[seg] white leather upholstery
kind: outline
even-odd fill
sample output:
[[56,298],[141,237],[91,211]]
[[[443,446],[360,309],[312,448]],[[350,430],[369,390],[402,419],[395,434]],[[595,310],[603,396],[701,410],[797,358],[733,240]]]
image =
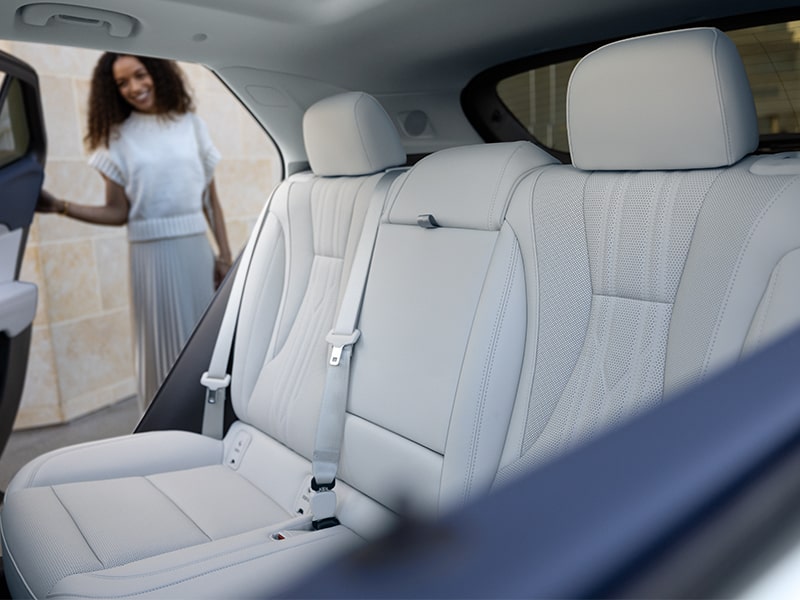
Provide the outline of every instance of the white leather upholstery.
[[[595,67],[592,56],[574,74],[569,90],[581,124],[574,132],[576,167],[550,166],[521,182],[507,217],[522,232],[526,218],[533,232],[531,241],[522,237],[523,256],[536,256],[535,268],[526,271],[527,280],[539,282],[535,300],[528,296],[528,338],[523,372],[530,375],[520,388],[498,479],[501,483],[620,423],[689,385],[698,383],[800,324],[800,304],[796,302],[800,231],[796,226],[800,217],[800,161],[794,156],[737,159],[756,143],[741,142],[753,137],[754,119],[749,117],[750,92],[718,73],[741,73],[739,60],[724,34],[708,29],[648,36],[607,46],[594,54],[604,81],[614,83],[599,91],[587,88]],[[673,98],[665,104],[643,92],[635,96],[640,103],[631,103],[633,80],[667,94],[638,70],[645,58],[656,77],[666,78],[677,65],[687,72],[695,62],[709,81],[697,81],[698,93],[715,96],[689,108]],[[631,156],[631,134],[637,130],[646,142]],[[599,104],[596,122],[588,123],[590,105]],[[685,128],[687,122],[707,139],[698,141]],[[684,154],[693,170],[675,170]],[[695,145],[713,160],[695,156]]]
[[[390,204],[402,212],[408,204],[429,212],[439,205],[441,194],[458,186],[461,156],[470,156],[476,179],[491,182],[492,195],[483,187],[466,188],[458,201],[468,215],[483,215],[474,228],[381,224],[362,312],[362,337],[353,361],[352,391],[337,491],[342,528],[311,533],[306,526],[280,525],[309,505],[302,496],[308,485],[312,445],[327,351],[324,336],[331,324],[351,246],[349,230],[358,223],[377,175],[353,181],[310,178],[289,183],[275,199],[245,290],[235,352],[233,398],[239,421],[221,443],[189,434],[173,433],[126,437],[112,443],[128,451],[121,467],[97,468],[103,449],[97,443],[43,457],[27,471],[37,473],[66,462],[65,474],[52,482],[23,473],[4,512],[6,547],[21,588],[38,597],[51,593],[87,595],[221,595],[231,586],[263,594],[287,584],[290,576],[392,523],[391,510],[407,508],[433,513],[488,489],[496,471],[515,395],[524,340],[525,287],[516,235],[502,223],[510,192],[525,174],[554,160],[527,142],[442,152],[423,161],[420,172],[441,172],[436,186],[403,186],[403,180],[415,181],[414,173],[397,181],[390,194]],[[136,458],[143,443],[166,452],[162,463]],[[170,455],[204,445],[209,447],[178,465]],[[268,536],[275,528],[288,530],[290,542],[278,544]],[[246,446],[234,468],[226,466],[243,439]],[[44,551],[40,544],[49,529],[58,532]],[[130,520],[116,518],[122,511],[136,513]],[[383,387],[387,380],[396,382],[390,393]],[[86,466],[70,466],[72,457]],[[164,447],[169,435],[175,448]]]
[[732,165],[758,146],[758,132],[755,109],[747,78],[735,45],[718,29],[699,28],[663,33],[625,40],[602,47],[583,58],[575,68],[570,79],[567,98],[567,121],[571,156],[574,166],[586,170],[661,170],[710,168]]
[[[353,356],[349,406],[340,470],[341,478],[385,505],[398,510],[405,504],[430,515],[487,489],[494,478],[519,379],[520,359],[524,345],[525,289],[521,255],[514,231],[502,225],[512,189],[528,173],[555,160],[528,142],[447,149],[426,158],[395,182],[389,196],[386,220],[379,229],[359,326],[362,336]],[[427,230],[416,223],[416,214],[433,214],[442,227]]]
[[[307,545],[307,541],[279,544],[268,536],[276,529],[287,529],[287,537],[309,535],[308,505],[302,497],[308,488],[312,447],[327,355],[325,335],[331,326],[370,198],[381,173],[360,175],[405,162],[396,132],[378,104],[362,94],[351,94],[327,100],[305,127],[325,127],[332,119],[343,134],[348,126],[359,130],[349,140],[363,140],[365,145],[343,149],[340,137],[318,135],[314,147],[323,156],[337,156],[342,172],[331,172],[330,162],[321,161],[330,177],[316,174],[292,178],[278,189],[257,247],[243,297],[232,371],[232,401],[239,420],[222,442],[187,432],[154,432],[76,446],[45,455],[25,467],[10,484],[2,514],[4,560],[13,594],[39,597],[61,592],[82,596],[141,595],[222,597],[231,587],[234,575],[255,586],[253,595],[262,595],[272,585],[286,585],[289,572],[308,569],[334,548],[339,552],[359,537],[349,531],[313,535],[317,539],[339,539],[335,545],[322,541],[306,552],[300,564],[290,568],[290,559],[275,559],[273,576],[264,578],[263,558],[285,548]],[[361,532],[386,524],[386,509],[378,519],[368,501],[355,497],[348,504],[361,515]],[[302,508],[307,521],[282,525],[300,514]],[[346,484],[341,496],[348,497]]]
[[[484,146],[469,146],[447,150],[447,159],[438,157],[434,160],[421,160],[402,183],[401,191],[391,201],[386,214],[386,221],[395,224],[417,225],[417,217],[422,214],[431,214],[442,227],[497,231],[502,225],[511,193],[518,183],[520,174],[527,173],[532,165],[537,166],[556,161],[530,144],[507,145],[507,152],[493,151],[487,152]],[[467,202],[471,198],[486,198],[486,202]]]
[[329,97],[310,107],[304,116],[303,122],[306,151],[312,171],[321,176],[336,176],[343,175],[354,176],[371,174],[405,162],[405,153],[393,124],[383,108],[374,97],[360,92],[350,92]]

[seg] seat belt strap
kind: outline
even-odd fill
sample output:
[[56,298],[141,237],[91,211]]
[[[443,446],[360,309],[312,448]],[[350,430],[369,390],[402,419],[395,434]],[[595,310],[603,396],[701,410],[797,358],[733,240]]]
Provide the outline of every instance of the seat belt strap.
[[274,189],[259,215],[252,232],[241,254],[210,361],[208,369],[201,377],[200,382],[206,389],[202,427],[202,434],[217,439],[222,439],[224,431],[224,419],[226,391],[230,384],[231,378],[228,372],[228,366],[245,284],[252,260],[255,248],[275,196],[284,191],[288,195],[293,184],[310,176],[309,172],[291,176],[286,181],[286,185],[279,185]]
[[343,435],[350,374],[350,363],[353,347],[360,337],[357,325],[381,217],[390,186],[395,179],[407,169],[390,169],[378,181],[371,197],[340,308],[333,328],[325,338],[331,346],[312,462],[311,499],[312,525],[316,530],[338,524],[335,514],[336,504],[334,488]]

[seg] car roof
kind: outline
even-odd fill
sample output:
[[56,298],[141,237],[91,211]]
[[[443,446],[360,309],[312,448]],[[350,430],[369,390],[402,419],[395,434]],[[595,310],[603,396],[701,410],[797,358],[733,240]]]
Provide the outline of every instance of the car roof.
[[[521,0],[293,0],[134,0],[81,0],[75,4],[14,0],[0,3],[0,39],[62,44],[166,57],[201,63],[213,69],[272,134],[287,164],[305,160],[301,129],[303,111],[317,100],[343,90],[361,90],[375,95],[395,118],[420,109],[433,121],[433,134],[422,139],[403,139],[409,153],[433,151],[444,147],[481,141],[459,108],[461,91],[474,76],[492,66],[535,54],[672,27],[708,22],[720,18],[795,6],[787,0],[648,0],[563,0],[556,2]],[[106,22],[120,18],[130,24],[129,31],[112,33]],[[46,7],[57,7],[49,18]]]

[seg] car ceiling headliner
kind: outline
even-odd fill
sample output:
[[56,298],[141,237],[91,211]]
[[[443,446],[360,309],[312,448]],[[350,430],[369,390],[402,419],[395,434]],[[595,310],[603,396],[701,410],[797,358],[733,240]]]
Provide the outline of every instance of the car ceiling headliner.
[[[302,118],[306,109],[320,99],[343,90],[361,90],[375,95],[396,123],[406,152],[416,154],[482,141],[460,107],[460,92],[476,74],[495,65],[548,51],[736,15],[797,6],[792,0],[155,0],[1,0],[0,5],[0,39],[60,44],[172,58],[209,65],[242,101],[275,141],[288,173],[304,168],[306,157],[302,134]],[[108,27],[50,18],[44,26],[26,23],[26,6],[41,10],[48,3],[57,13],[79,18],[87,9],[120,13],[134,25],[128,37],[111,37]],[[403,118],[413,111],[422,111],[430,121],[430,135],[413,137],[402,130]]]
[[[666,27],[693,23],[721,16],[795,6],[787,0],[584,0],[349,0],[74,0],[72,4],[124,13],[138,21],[131,38],[112,38],[100,29],[51,21],[47,28],[28,25],[20,18],[19,10],[26,5],[42,3],[37,0],[4,0],[0,5],[0,38],[76,45],[165,56],[207,64],[213,68],[246,67],[298,75],[348,89],[360,89],[379,94],[461,89],[476,73],[495,64],[544,51]],[[208,36],[202,41],[194,41],[199,33]],[[48,4],[71,4],[62,0]]]

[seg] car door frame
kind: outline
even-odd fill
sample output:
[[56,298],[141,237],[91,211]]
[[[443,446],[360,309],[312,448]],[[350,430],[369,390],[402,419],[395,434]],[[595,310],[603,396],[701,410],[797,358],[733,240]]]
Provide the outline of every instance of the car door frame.
[[[0,70],[4,74],[0,88],[0,116],[8,103],[17,102],[9,111],[9,127],[6,132],[15,143],[5,162],[0,159],[0,293],[0,389],[0,456],[11,433],[21,399],[26,376],[38,293],[34,284],[19,281],[23,257],[44,175],[47,143],[38,75],[30,65],[0,50]],[[17,127],[21,125],[24,131],[23,147],[16,148]]]

